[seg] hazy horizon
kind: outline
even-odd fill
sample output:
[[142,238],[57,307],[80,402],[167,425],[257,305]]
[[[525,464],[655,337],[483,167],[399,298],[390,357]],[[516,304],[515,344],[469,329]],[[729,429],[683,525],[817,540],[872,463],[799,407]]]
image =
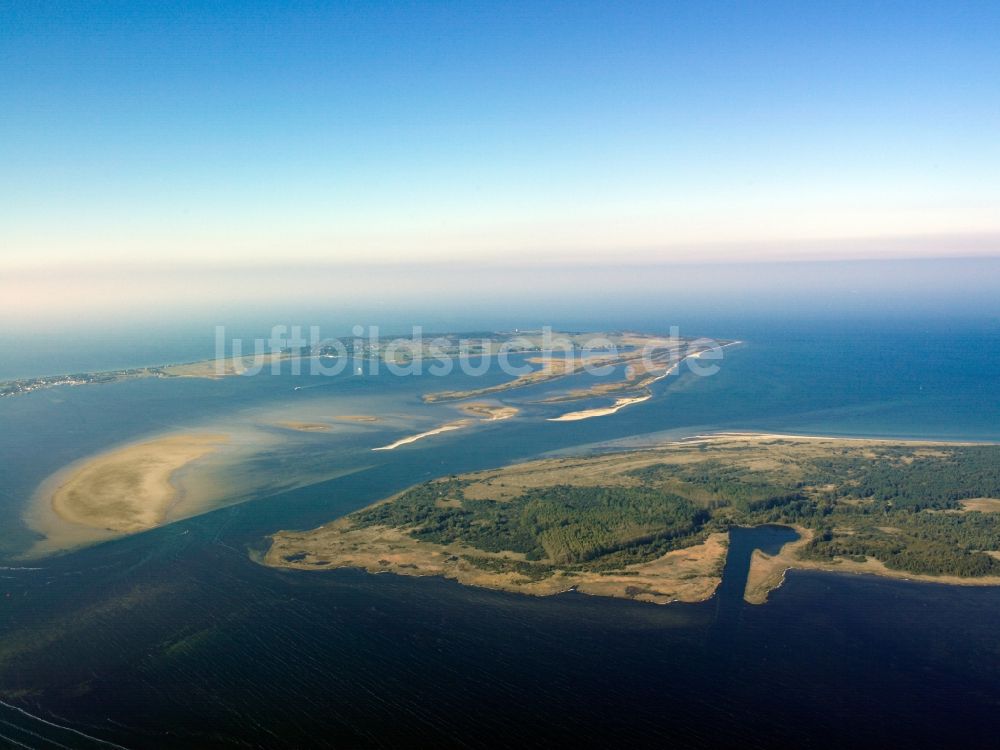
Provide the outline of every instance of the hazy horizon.
[[1000,330],[1000,300],[995,289],[1000,273],[1000,258],[717,264],[598,265],[516,264],[306,265],[199,268],[175,265],[152,269],[96,268],[0,277],[0,313],[7,324],[0,337],[5,356],[0,368],[0,379],[159,364],[210,357],[213,353],[215,325],[225,326],[231,337],[265,337],[273,325],[319,326],[323,336],[349,336],[353,325],[380,326],[387,335],[406,334],[415,324],[428,332],[459,332],[552,326],[558,329],[600,330],[642,327],[663,332],[677,324],[684,334],[734,338],[745,325],[772,326],[786,320],[802,323],[861,325],[868,323],[944,327],[959,322],[965,329]]

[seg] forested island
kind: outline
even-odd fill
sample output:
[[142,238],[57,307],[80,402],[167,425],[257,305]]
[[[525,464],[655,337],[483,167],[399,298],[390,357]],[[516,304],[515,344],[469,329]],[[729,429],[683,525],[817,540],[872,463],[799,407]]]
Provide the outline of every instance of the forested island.
[[800,539],[771,559],[757,553],[747,597],[761,602],[789,567],[805,567],[961,583],[1000,584],[1000,445],[911,442],[730,434],[673,443],[656,449],[534,461],[495,470],[442,478],[419,485],[311,532],[276,533],[265,559],[271,565],[304,569],[351,567],[409,575],[442,575],[468,584],[547,595],[567,590],[660,602],[711,597],[720,579],[729,528],[782,523],[799,529]]

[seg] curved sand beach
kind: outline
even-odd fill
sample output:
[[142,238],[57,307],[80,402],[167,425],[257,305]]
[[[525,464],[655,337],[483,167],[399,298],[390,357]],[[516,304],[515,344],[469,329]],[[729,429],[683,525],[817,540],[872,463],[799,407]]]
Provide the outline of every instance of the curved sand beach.
[[179,499],[180,491],[171,480],[179,470],[213,452],[228,440],[224,435],[186,434],[170,436],[131,445],[94,457],[75,470],[52,494],[51,506],[58,518],[71,523],[121,533],[134,533],[152,528],[163,522],[174,503]]
[[[620,410],[634,404],[643,402],[650,399],[652,395],[648,390],[649,386],[664,379],[677,372],[681,364],[688,359],[701,359],[710,350],[706,349],[686,355],[679,361],[671,365],[661,374],[646,379],[636,386],[637,390],[646,390],[646,394],[641,396],[626,396],[617,398],[612,406],[571,412],[546,420],[555,422],[570,421],[576,421],[615,414]],[[737,341],[717,346],[718,349],[742,343]]]
[[[402,438],[388,445],[372,448],[373,451],[382,451],[393,450],[399,447],[439,434],[464,428],[474,424],[476,420],[468,419],[460,419],[440,426],[431,430]],[[470,415],[480,417],[482,421],[497,421],[511,418],[517,414],[519,410],[515,407],[497,406],[486,403],[471,403],[460,406],[463,412]]]
[[628,406],[645,401],[651,398],[651,395],[636,397],[630,397],[618,398],[612,406],[579,411],[567,413],[561,415],[547,420],[552,422],[575,421],[614,414],[620,410]]
[[370,449],[373,451],[382,451],[393,450],[401,446],[409,444],[431,436],[463,428],[468,426],[473,422],[470,420],[459,420],[454,422],[448,423],[437,428],[400,439],[390,444],[383,446]]

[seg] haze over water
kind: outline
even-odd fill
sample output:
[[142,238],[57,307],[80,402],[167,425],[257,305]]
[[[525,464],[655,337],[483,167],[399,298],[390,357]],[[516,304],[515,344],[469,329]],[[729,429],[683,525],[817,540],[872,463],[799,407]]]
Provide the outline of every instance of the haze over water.
[[322,336],[351,336],[354,325],[377,326],[387,335],[409,335],[417,325],[427,333],[527,329],[546,325],[565,330],[609,330],[633,327],[665,332],[675,324],[683,334],[734,337],[733,328],[749,324],[773,328],[791,319],[829,325],[886,320],[916,326],[958,321],[988,329],[1000,319],[1000,305],[994,286],[1000,275],[1000,259],[982,259],[809,262],[746,264],[642,264],[632,267],[602,263],[540,265],[456,263],[407,268],[331,264],[219,269],[203,274],[93,271],[92,277],[140,296],[141,303],[127,297],[106,308],[102,298],[67,315],[57,294],[41,312],[12,309],[0,337],[0,379],[154,365],[203,359],[215,355],[216,326],[224,326],[227,339],[242,338],[251,352],[254,338],[266,338],[274,325],[318,326]]

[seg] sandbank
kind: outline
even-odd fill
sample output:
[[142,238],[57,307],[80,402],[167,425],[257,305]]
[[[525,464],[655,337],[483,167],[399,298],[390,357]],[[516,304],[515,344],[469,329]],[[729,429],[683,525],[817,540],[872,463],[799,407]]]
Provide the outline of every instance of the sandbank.
[[618,398],[612,406],[571,412],[553,418],[549,418],[547,421],[559,422],[566,421],[575,421],[614,414],[620,410],[628,406],[645,401],[651,398],[651,395]]
[[180,491],[172,479],[179,470],[217,450],[227,439],[226,435],[208,434],[185,434],[169,436],[127,446],[91,458],[70,473],[51,496],[51,507],[59,518],[70,523],[121,533],[133,533],[152,528],[163,522],[173,504],[179,499]]
[[448,423],[437,428],[414,435],[403,438],[385,446],[378,447],[371,449],[374,451],[382,451],[393,450],[401,446],[409,444],[438,434],[463,428],[472,424],[471,420],[467,420],[463,419]]
[[277,422],[277,426],[287,429],[305,432],[322,432],[330,430],[330,426],[326,424],[318,423],[301,422],[293,421]]
[[519,413],[519,409],[512,406],[492,404],[481,402],[474,402],[460,405],[460,410],[468,415],[483,418],[489,421],[497,421],[510,418]]

